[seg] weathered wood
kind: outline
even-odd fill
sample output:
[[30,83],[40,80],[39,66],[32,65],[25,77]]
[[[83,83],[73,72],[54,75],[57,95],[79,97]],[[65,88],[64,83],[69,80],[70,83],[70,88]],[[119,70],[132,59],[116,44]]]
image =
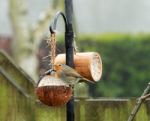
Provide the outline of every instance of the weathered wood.
[[[1,51],[0,52],[0,71],[3,71],[3,73],[6,73],[2,75],[6,75],[5,74],[9,77],[6,78],[10,79],[9,78],[15,81],[18,86],[23,87],[24,87],[25,91],[29,94],[34,95],[34,86],[35,84],[33,80],[19,67],[14,63],[16,62],[12,62],[14,61],[8,56],[7,55],[5,52]],[[9,81],[11,84],[10,80]]]
[[137,100],[136,104],[131,113],[128,119],[128,121],[133,121],[142,104],[145,100],[145,99],[149,97],[150,87],[150,83],[148,83],[148,85],[146,89],[144,91],[140,98],[138,99]]
[[27,76],[21,69],[14,64],[10,58],[6,56],[3,52],[0,51],[0,121],[17,121],[25,119],[26,120],[30,121],[34,121],[34,113],[32,113],[29,115],[28,116],[28,111],[34,112],[33,111],[34,106],[32,106],[30,105],[34,102],[28,100],[32,98],[34,99],[34,84],[32,83],[32,79]]
[[[9,57],[5,56],[5,54],[1,52],[0,53],[0,68],[5,72],[4,76],[2,73],[0,73],[0,121],[51,121],[49,120],[56,121],[64,121],[67,119],[64,117],[65,113],[65,107],[55,108],[51,108],[40,103],[35,102],[34,89],[34,81],[28,76],[18,67],[12,61]],[[27,98],[24,94],[32,96],[31,98]],[[25,91],[23,94],[20,90],[20,88],[24,90]],[[17,86],[14,85],[19,85]],[[19,89],[17,88],[20,87]]]
[[[18,92],[5,78],[0,75],[0,84],[1,82],[0,89],[0,97],[1,95],[0,102],[0,120],[3,121],[16,121],[20,120],[31,121],[66,121],[66,117],[65,106],[55,108],[49,107],[38,102],[36,102],[36,103],[31,100],[26,99],[23,95]],[[84,98],[82,99],[76,99],[75,102],[75,121],[126,121],[135,102],[135,98],[134,100],[124,99],[107,99],[109,98],[104,99],[100,98],[101,99],[88,99]],[[150,113],[148,112],[149,108],[146,106],[150,105],[150,100],[147,100],[142,106],[140,111],[138,113],[135,121],[149,121],[150,119]]]
[[[0,73],[0,121],[66,121],[66,108],[65,106],[54,108],[44,105],[38,101],[35,102],[34,96],[33,98],[26,98],[8,79],[11,77],[15,83],[25,90],[27,94],[35,95],[34,94],[34,87],[30,79],[25,76],[25,74],[20,71],[19,70],[13,63],[9,62],[3,54],[0,54],[0,61],[2,65],[0,65],[9,77],[9,78],[6,77]],[[127,119],[135,103],[136,99],[137,98],[127,99],[117,99],[107,98],[103,99],[103,98],[96,99],[80,98],[76,98],[75,103],[75,121],[127,121]],[[140,109],[136,116],[135,121],[150,121],[150,100],[147,99],[143,104]]]

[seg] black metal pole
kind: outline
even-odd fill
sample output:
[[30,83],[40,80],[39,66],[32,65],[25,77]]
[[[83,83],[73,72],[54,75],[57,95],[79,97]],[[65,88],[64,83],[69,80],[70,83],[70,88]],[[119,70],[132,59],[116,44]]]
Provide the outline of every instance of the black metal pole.
[[67,23],[67,29],[65,35],[65,39],[66,53],[66,64],[72,67],[74,67],[74,64],[73,59],[74,61],[73,56],[73,40],[74,36],[72,24],[72,15],[73,11],[72,13],[73,9],[72,11],[73,8],[71,7],[72,5],[72,0],[65,0],[65,8]]
[[[74,61],[73,52],[74,49],[73,44],[74,36],[72,24],[72,17],[73,13],[72,0],[65,0],[65,6],[66,18],[65,16],[62,12],[58,12],[55,17],[52,25],[50,25],[49,29],[51,33],[54,33],[56,29],[57,19],[58,21],[59,16],[62,16],[65,24],[65,30],[66,28],[65,35],[65,40],[66,56],[66,64],[71,67],[74,67],[74,63],[73,59]],[[74,121],[74,96],[72,96],[72,97],[68,103],[67,102],[66,112],[67,116],[65,117],[67,117],[67,121]]]
[[[65,0],[65,9],[66,17],[68,24],[68,29],[65,34],[65,38],[66,54],[66,64],[72,67],[74,67],[74,64],[73,59],[74,61],[73,54],[73,39],[74,35],[73,31],[72,22],[73,9],[72,0]],[[67,121],[74,121],[74,97],[73,95],[71,99],[67,104],[66,111],[67,117]]]

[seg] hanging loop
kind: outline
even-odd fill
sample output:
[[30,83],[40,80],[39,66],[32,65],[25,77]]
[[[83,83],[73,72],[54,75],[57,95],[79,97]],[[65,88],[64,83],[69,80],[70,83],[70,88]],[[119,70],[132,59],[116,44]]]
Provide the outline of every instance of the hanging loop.
[[52,33],[50,39],[50,52],[51,58],[50,63],[51,65],[51,69],[54,69],[53,64],[54,66],[54,62],[56,55],[56,37],[55,33]]

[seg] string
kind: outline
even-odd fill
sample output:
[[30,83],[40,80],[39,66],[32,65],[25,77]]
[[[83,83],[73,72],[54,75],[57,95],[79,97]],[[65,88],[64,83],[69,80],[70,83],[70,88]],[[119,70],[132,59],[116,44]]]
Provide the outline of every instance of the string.
[[50,50],[49,54],[51,57],[49,66],[50,64],[52,70],[53,69],[54,69],[53,65],[54,67],[54,63],[56,55],[56,34],[55,33],[51,33],[50,40],[49,38],[48,45],[50,46]]

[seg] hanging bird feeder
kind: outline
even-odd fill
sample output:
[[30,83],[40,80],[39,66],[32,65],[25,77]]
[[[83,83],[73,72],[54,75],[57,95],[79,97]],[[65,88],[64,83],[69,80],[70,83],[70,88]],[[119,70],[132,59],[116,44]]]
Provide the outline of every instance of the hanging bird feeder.
[[72,88],[66,83],[62,80],[56,76],[56,72],[54,71],[53,70],[54,61],[56,53],[56,39],[55,34],[56,24],[57,20],[60,15],[63,17],[65,23],[65,27],[67,31],[67,22],[65,16],[62,12],[58,12],[54,19],[53,26],[54,27],[50,26],[50,30],[51,36],[49,42],[48,40],[48,44],[50,47],[51,62],[50,60],[51,69],[47,72],[45,74],[39,82],[38,82],[36,90],[36,94],[39,100],[43,103],[50,106],[61,106],[66,104],[70,99],[72,95]]
[[[94,82],[96,82],[100,80],[102,73],[102,63],[100,55],[96,52],[84,52],[80,53],[76,53],[74,56],[74,65],[75,69],[79,74],[88,79]],[[60,54],[56,56],[55,60],[55,64],[59,63],[64,64],[66,63],[65,54]]]
[[66,104],[70,99],[72,95],[72,89],[65,83],[60,79],[50,75],[47,75],[43,77],[40,81],[37,88],[36,89],[36,93],[40,101],[45,104],[51,106],[61,106]]
[[[48,43],[51,48],[51,53],[50,51],[51,59],[50,63],[51,65],[51,71],[47,73],[46,74],[39,82],[37,87],[36,90],[37,97],[38,97],[40,101],[47,105],[52,106],[60,106],[65,104],[71,99],[72,93],[72,87],[71,87],[61,79],[56,76],[56,72],[52,70],[54,70],[54,64],[65,64],[70,62],[66,62],[66,55],[70,55],[68,54],[60,54],[56,56],[56,41],[55,32],[57,20],[60,15],[62,16],[64,21],[65,21],[65,27],[66,31],[65,34],[66,36],[64,37],[71,37],[71,33],[67,33],[69,29],[68,28],[68,24],[64,14],[62,12],[58,12],[55,17],[54,19],[53,26],[50,26],[51,37],[49,42]],[[74,51],[74,56],[72,57],[74,62],[74,67],[77,72],[83,77],[94,82],[96,82],[100,80],[102,73],[102,63],[101,58],[99,54],[95,52],[91,52],[75,53]],[[70,44],[68,40],[70,39],[66,39],[65,41],[65,45],[67,49],[68,47]],[[68,52],[70,51],[65,51]]]

